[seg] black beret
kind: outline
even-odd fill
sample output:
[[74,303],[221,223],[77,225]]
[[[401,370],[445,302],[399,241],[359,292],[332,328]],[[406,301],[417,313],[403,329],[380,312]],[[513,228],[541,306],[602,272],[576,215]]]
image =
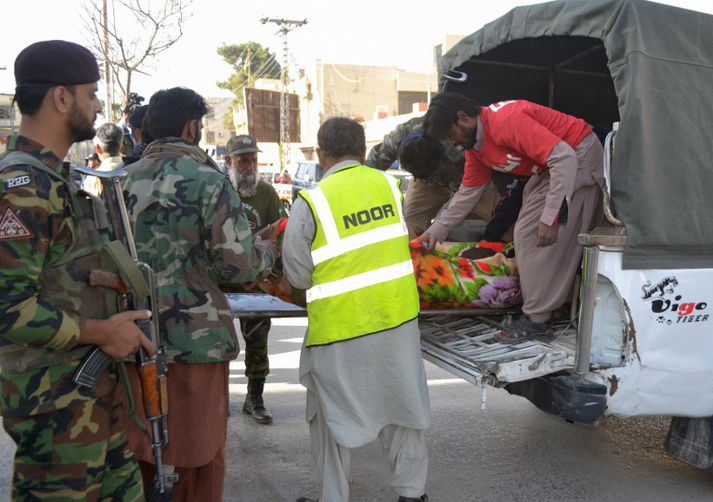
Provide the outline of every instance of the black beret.
[[91,83],[100,80],[99,68],[95,57],[89,50],[82,46],[74,43],[60,40],[51,40],[34,43],[22,50],[15,60],[14,71],[17,85],[32,84],[69,85]]

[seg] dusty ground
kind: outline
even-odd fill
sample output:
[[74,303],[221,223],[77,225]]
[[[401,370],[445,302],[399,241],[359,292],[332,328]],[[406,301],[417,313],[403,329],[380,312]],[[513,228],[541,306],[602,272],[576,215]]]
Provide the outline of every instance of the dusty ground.
[[[713,501],[713,474],[700,471],[668,457],[662,449],[669,421],[663,418],[607,419],[597,428],[574,425],[544,414],[525,400],[500,390],[489,390],[486,410],[480,411],[480,390],[472,385],[453,378],[445,372],[427,363],[434,421],[429,433],[430,459],[428,490],[431,502],[475,501]],[[271,426],[258,425],[240,413],[246,385],[241,359],[233,363],[231,378],[232,413],[229,429],[225,501],[291,501],[302,495],[314,495],[308,430],[304,418],[304,391],[297,381],[298,354],[304,330],[304,320],[275,322],[270,341],[272,371],[266,387],[266,402],[276,418]],[[395,501],[397,497],[390,491],[378,443],[355,450],[352,461],[352,501]],[[5,435],[0,434],[0,501],[8,500],[12,444]]]

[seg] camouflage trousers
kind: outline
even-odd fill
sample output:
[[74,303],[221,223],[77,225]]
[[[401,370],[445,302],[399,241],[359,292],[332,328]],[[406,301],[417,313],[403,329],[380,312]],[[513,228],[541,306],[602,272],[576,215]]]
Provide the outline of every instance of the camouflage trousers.
[[50,412],[21,417],[3,417],[3,427],[18,446],[14,461],[13,499],[19,502],[30,501],[144,501],[141,475],[133,454],[127,449],[126,416],[117,394],[124,391],[118,384],[111,393],[95,400],[79,401],[67,407],[58,408]]
[[268,346],[268,335],[271,325],[270,318],[240,318],[241,329],[245,343],[245,376],[251,379],[265,379],[269,373]]

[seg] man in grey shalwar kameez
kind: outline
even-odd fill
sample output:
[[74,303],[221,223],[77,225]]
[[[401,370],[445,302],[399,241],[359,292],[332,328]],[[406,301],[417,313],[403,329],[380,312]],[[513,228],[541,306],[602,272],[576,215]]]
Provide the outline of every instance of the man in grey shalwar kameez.
[[[312,442],[312,452],[317,465],[316,481],[321,502],[348,501],[349,493],[350,450],[380,438],[391,475],[391,484],[401,501],[427,500],[425,489],[428,460],[424,431],[431,423],[430,407],[425,372],[420,350],[420,335],[416,317],[393,328],[341,341],[321,345],[303,346],[300,364],[300,381],[307,389],[306,418],[309,423]],[[314,260],[313,253],[316,225],[313,210],[304,198],[298,198],[293,205],[283,244],[283,261],[286,277],[294,287],[307,290],[313,287]],[[338,118],[325,121],[318,134],[320,163],[326,170],[323,180],[351,168],[368,169],[362,166],[365,150],[363,127],[349,119]],[[400,207],[397,212],[406,234]],[[365,245],[362,252],[367,253],[371,248]],[[314,327],[308,325],[308,336]],[[304,502],[312,499],[300,498]],[[337,323],[338,311],[334,317]]]

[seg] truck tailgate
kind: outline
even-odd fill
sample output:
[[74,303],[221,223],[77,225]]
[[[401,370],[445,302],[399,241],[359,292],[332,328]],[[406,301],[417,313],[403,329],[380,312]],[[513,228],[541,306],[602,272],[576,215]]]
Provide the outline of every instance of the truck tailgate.
[[576,329],[568,327],[569,322],[565,321],[554,325],[553,335],[546,335],[529,340],[513,341],[499,341],[496,336],[502,329],[497,325],[500,319],[480,316],[464,315],[427,315],[420,318],[421,341],[423,357],[434,364],[472,383],[504,384],[527,380],[574,367]]

